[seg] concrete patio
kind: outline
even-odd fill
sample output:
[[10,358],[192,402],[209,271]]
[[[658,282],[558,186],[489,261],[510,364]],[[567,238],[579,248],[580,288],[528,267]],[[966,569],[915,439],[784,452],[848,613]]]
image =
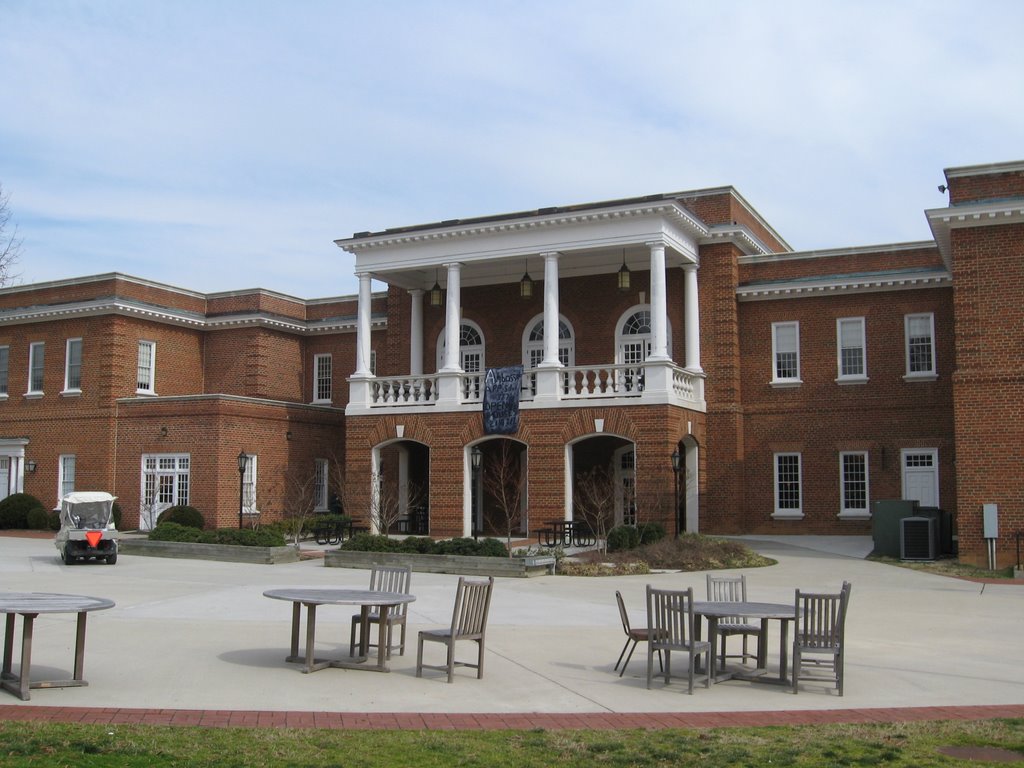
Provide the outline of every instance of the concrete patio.
[[[451,686],[437,672],[415,679],[415,631],[449,623],[457,576],[413,574],[407,654],[393,657],[391,675],[329,668],[307,676],[287,662],[291,605],[262,597],[264,589],[291,586],[366,587],[368,572],[324,567],[320,559],[272,566],[121,555],[116,565],[63,566],[50,539],[0,537],[0,590],[90,594],[115,600],[117,607],[90,615],[85,665],[89,687],[35,690],[29,703],[2,693],[0,704],[13,706],[348,713],[524,713],[605,714],[744,712],[1024,704],[1024,666],[1018,662],[1024,631],[1024,587],[1018,584],[980,584],[864,561],[871,540],[861,537],[773,537],[746,539],[754,549],[778,560],[778,566],[745,570],[752,601],[792,602],[795,587],[837,590],[844,579],[853,583],[847,634],[846,696],[840,698],[824,686],[804,685],[798,697],[781,687],[732,680],[686,695],[684,682],[645,688],[645,647],[640,647],[622,679],[612,669],[624,641],[615,606],[614,590],[621,590],[637,624],[642,623],[645,584],[704,590],[705,572],[595,578],[547,577],[497,580],[491,612],[485,678],[479,681],[468,670],[458,670]],[[74,632],[74,616],[52,615],[37,619],[33,653],[33,678],[70,677]],[[318,655],[347,654],[349,609],[325,606],[318,613]],[[770,655],[777,660],[777,633]]]

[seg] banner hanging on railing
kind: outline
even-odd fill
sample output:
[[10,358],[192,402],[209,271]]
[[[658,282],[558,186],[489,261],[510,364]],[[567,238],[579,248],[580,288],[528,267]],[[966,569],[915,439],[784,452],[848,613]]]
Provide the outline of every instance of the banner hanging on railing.
[[487,368],[485,376],[483,407],[483,425],[485,434],[515,434],[519,427],[519,400],[523,369],[522,365],[497,368]]

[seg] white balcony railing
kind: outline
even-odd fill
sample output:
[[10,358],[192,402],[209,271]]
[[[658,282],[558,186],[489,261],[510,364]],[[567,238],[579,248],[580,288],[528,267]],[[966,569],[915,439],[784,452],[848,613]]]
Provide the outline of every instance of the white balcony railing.
[[[527,369],[523,375],[519,401],[526,407],[553,407],[590,402],[633,404],[669,403],[704,411],[703,374],[684,369],[671,362],[648,362],[642,365],[613,365],[579,366],[551,369]],[[484,373],[436,373],[431,375],[354,378],[350,380],[351,396],[348,412],[356,413],[398,408],[417,410],[422,407],[449,410],[481,406],[484,394]]]

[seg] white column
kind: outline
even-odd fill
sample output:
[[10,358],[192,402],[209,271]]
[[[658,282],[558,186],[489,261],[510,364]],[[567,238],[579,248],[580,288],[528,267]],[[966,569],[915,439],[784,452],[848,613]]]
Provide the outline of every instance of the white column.
[[544,304],[543,308],[544,342],[544,358],[538,367],[562,367],[558,356],[559,340],[559,306],[558,265],[559,253],[544,253]]
[[367,273],[358,274],[359,282],[357,321],[356,370],[352,377],[368,378],[372,376],[370,369],[371,331],[371,313],[372,309],[371,282],[371,276]]
[[456,262],[444,265],[447,270],[445,345],[444,363],[441,372],[463,372],[460,363],[461,294],[461,264]]
[[410,374],[414,376],[422,375],[423,371],[423,301],[424,291],[420,289],[414,289],[409,291],[411,299],[410,346]]
[[685,369],[695,372],[702,372],[700,353],[700,340],[699,307],[697,273],[698,264],[685,264],[683,268],[684,272],[684,312],[685,348]]
[[650,256],[651,319],[652,325],[652,350],[647,359],[663,361],[670,360],[667,347],[667,314],[665,256],[665,247],[663,242],[649,242]]

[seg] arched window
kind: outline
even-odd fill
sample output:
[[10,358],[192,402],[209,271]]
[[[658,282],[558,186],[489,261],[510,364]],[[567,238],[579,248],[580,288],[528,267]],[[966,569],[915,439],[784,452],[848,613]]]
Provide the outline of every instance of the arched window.
[[[483,372],[485,364],[485,347],[483,335],[479,327],[473,321],[463,320],[460,326],[460,348],[459,363],[464,372],[471,373]],[[437,349],[437,370],[444,366],[445,334],[443,328],[438,338]]]
[[627,314],[618,325],[616,343],[616,363],[627,365],[642,365],[651,351],[652,330],[651,325],[651,314],[649,308],[636,308]]
[[[537,368],[544,359],[544,322],[543,315],[538,315],[527,325],[523,335],[523,367],[529,370]],[[564,317],[560,317],[558,325],[558,360],[565,367],[575,366],[575,350],[574,335],[572,327]],[[532,395],[536,396],[536,374],[529,374],[528,381],[523,382],[529,386]]]

